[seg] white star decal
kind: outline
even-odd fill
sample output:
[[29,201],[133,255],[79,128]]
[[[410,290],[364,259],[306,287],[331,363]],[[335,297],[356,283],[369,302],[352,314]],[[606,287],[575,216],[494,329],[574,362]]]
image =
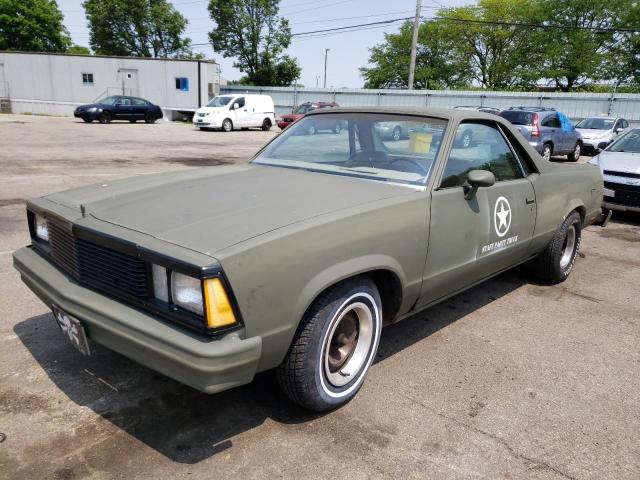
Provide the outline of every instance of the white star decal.
[[511,223],[511,208],[509,203],[506,198],[501,196],[496,200],[494,208],[494,225],[496,234],[500,237],[503,237],[508,231],[510,227]]
[[500,210],[496,214],[499,219],[499,225],[497,229],[502,230],[503,226],[506,227],[507,225],[507,218],[509,214],[509,211],[504,209],[504,204],[500,204]]

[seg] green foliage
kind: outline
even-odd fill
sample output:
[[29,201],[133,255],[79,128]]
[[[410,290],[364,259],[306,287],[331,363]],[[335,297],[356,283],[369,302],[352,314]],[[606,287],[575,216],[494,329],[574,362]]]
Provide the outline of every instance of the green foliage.
[[212,19],[217,26],[209,35],[214,49],[226,58],[235,57],[234,67],[246,74],[243,84],[273,86],[285,86],[293,84],[300,75],[300,68],[296,59],[283,54],[291,39],[291,30],[287,20],[278,16],[279,0],[211,0],[208,7]]
[[[431,22],[421,24],[418,35],[414,88],[425,89],[432,89],[456,87],[466,85],[470,79],[469,73],[466,69],[466,62],[455,56],[450,38],[444,36],[441,26],[438,22]],[[359,69],[365,80],[365,88],[407,88],[411,43],[413,27],[413,22],[405,22],[397,34],[385,34],[386,43],[375,46],[371,49],[371,54],[369,62],[375,66],[371,68],[363,67]]]
[[188,58],[193,55],[189,47],[190,39],[182,36],[188,22],[167,0],[86,0],[83,4],[89,24],[91,47],[96,54],[126,56],[173,58]]
[[[611,28],[640,29],[640,3],[636,0],[479,0],[476,5],[440,9],[434,18],[420,25],[415,88],[448,88],[466,84],[484,89],[530,90],[540,84],[566,91],[591,88],[598,82],[620,81],[631,89],[640,88],[640,34],[635,32],[611,32]],[[371,48],[370,67],[360,68],[367,87],[407,87],[411,32],[411,21],[402,26],[399,34],[386,34],[384,43]]]
[[74,44],[68,49],[66,53],[74,55],[90,55],[91,53],[89,48],[80,45]]
[[0,50],[11,50],[45,52],[65,52],[71,44],[69,34],[63,24],[63,15],[59,9],[56,0],[0,0]]

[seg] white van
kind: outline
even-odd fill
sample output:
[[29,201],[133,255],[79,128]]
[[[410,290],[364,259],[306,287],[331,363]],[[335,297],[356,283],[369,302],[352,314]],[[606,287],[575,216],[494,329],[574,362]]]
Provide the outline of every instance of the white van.
[[223,95],[215,97],[204,107],[199,108],[195,113],[193,119],[193,125],[201,129],[220,129],[226,132],[236,129],[252,127],[259,127],[266,132],[275,124],[274,105],[272,98],[267,95]]

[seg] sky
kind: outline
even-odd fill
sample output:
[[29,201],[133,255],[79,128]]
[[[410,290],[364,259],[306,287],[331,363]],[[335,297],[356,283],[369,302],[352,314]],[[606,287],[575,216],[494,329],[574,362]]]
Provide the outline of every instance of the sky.
[[[362,88],[363,82],[358,69],[367,65],[371,46],[384,42],[384,33],[396,33],[402,21],[392,24],[371,26],[361,30],[329,35],[325,34],[309,38],[294,36],[287,53],[297,58],[302,68],[300,83],[308,87],[323,86],[325,48],[330,50],[327,55],[327,87]],[[301,0],[282,0],[280,4],[280,15],[289,18],[292,34],[414,16],[416,0]],[[207,7],[209,0],[173,0],[173,4],[189,21],[185,34],[194,43],[208,43],[208,33],[213,27],[213,22],[209,17]],[[81,0],[57,0],[65,18],[64,22],[74,42],[89,47],[89,33]],[[193,47],[194,51],[203,53],[220,64],[222,77],[231,80],[238,80],[244,74],[233,67],[234,58],[226,58],[214,51],[210,45]],[[432,16],[439,7],[450,7],[476,3],[472,0],[422,0],[422,16]]]

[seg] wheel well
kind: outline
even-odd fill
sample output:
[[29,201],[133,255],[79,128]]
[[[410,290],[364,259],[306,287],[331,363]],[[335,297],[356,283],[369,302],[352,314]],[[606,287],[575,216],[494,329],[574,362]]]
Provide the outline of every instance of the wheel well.
[[265,121],[269,123],[269,125],[271,125],[271,121],[269,117],[265,117],[264,121],[262,122],[266,122]]
[[586,215],[586,211],[585,207],[581,206],[577,207],[572,211],[577,211],[580,216],[581,220],[581,224],[584,225],[584,223]]
[[402,286],[400,280],[395,273],[389,270],[380,269],[364,273],[371,278],[375,284],[380,294],[382,304],[383,318],[386,321],[392,321],[398,312],[400,308],[402,300]]

